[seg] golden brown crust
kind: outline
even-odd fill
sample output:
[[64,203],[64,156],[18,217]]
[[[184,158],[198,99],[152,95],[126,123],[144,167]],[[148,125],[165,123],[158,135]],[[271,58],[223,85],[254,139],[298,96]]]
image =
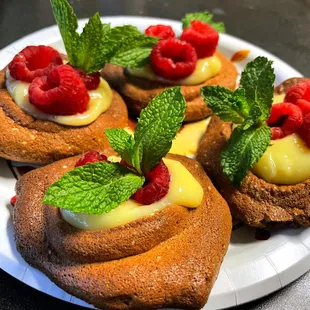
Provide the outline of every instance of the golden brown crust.
[[5,70],[1,70],[0,76],[0,157],[16,161],[39,164],[44,164],[52,162],[56,160],[75,155],[91,149],[104,149],[110,147],[103,131],[108,128],[121,128],[127,126],[128,122],[128,112],[123,100],[119,94],[113,90],[112,104],[108,110],[99,116],[100,117],[88,126],[74,127],[62,125],[48,121],[44,121],[36,119],[24,112],[16,105],[5,87]]
[[[103,252],[110,252],[111,257],[96,257],[96,263],[85,262],[86,255],[81,255],[72,261],[73,256],[60,253],[51,244],[52,233],[58,229],[57,225],[67,226],[54,211],[47,216],[46,211],[54,209],[49,206],[42,206],[41,201],[47,187],[67,170],[72,168],[77,158],[69,158],[25,174],[18,182],[16,187],[18,199],[14,209],[14,226],[16,245],[26,261],[42,271],[58,285],[68,292],[102,309],[153,309],[165,307],[171,307],[187,309],[200,309],[205,303],[218,273],[220,265],[228,247],[231,230],[231,218],[227,204],[215,189],[201,167],[196,161],[177,155],[169,155],[169,158],[180,161],[195,177],[203,187],[205,194],[201,205],[196,209],[191,210],[178,206],[170,206],[160,211],[152,217],[145,217],[129,224],[104,231],[85,232],[67,228],[67,232],[61,235],[64,243],[63,248],[74,248],[75,238],[82,237],[84,246],[79,252],[87,251],[87,245],[98,247],[97,239],[102,237]],[[151,244],[135,248],[134,243],[139,243],[140,237]],[[109,249],[104,242],[111,232],[113,245]],[[120,250],[119,260],[115,258],[114,245]],[[131,254],[126,250],[126,245],[140,255]],[[84,256],[84,263],[79,263],[80,258]],[[160,239],[156,234],[163,230]],[[149,235],[142,235],[149,232]]]
[[[165,85],[159,82],[151,81],[141,78],[135,77],[126,73],[122,67],[109,64],[106,64],[102,72],[103,77],[116,89],[120,92],[128,106],[130,112],[135,116],[139,116],[142,109],[146,107],[151,100],[165,89],[172,85]],[[194,121],[203,119],[210,115],[212,111],[208,108],[200,95],[200,87],[207,85],[220,85],[234,90],[236,84],[237,72],[235,67],[224,55],[217,51],[216,55],[220,60],[222,64],[222,68],[218,75],[200,84],[192,86],[181,86],[181,90],[187,103],[187,108],[185,114],[185,121]]]
[[[276,224],[291,224],[301,226],[310,226],[310,179],[298,184],[289,186],[285,185],[278,185],[269,183],[259,178],[250,171],[239,188],[233,188],[229,180],[223,174],[220,162],[220,153],[225,147],[232,131],[232,124],[230,123],[221,121],[217,116],[213,116],[199,147],[197,159],[202,165],[214,183],[228,203],[231,209],[233,215],[251,226],[260,227],[266,227]],[[305,79],[301,78],[293,78],[285,81],[275,88],[275,94],[285,93],[289,87]]]

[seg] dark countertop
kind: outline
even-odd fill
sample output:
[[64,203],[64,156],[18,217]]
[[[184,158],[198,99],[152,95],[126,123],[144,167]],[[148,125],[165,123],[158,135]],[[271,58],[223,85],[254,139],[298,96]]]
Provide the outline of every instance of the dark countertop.
[[[229,33],[259,46],[276,55],[294,67],[306,76],[310,76],[310,38],[309,34],[310,18],[310,0],[274,0],[270,1],[254,0],[163,0],[68,0],[74,7],[76,13],[79,18],[88,17],[99,10],[101,16],[122,15],[135,15],[154,16],[179,20],[187,12],[208,10],[214,13],[217,19],[224,21]],[[48,0],[0,0],[0,49],[29,33],[54,24],[54,20]],[[81,308],[58,300],[35,290],[16,280],[0,269],[0,309],[17,310],[21,309],[34,310],[62,308],[71,309],[79,309]],[[310,301],[310,272],[292,284],[278,292],[254,302],[234,308],[238,310],[280,310],[285,309],[304,310],[309,309]]]

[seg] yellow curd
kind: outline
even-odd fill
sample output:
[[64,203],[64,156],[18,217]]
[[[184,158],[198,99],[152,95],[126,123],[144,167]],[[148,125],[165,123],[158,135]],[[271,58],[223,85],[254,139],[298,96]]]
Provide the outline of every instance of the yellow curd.
[[209,79],[219,73],[222,66],[220,60],[216,55],[211,57],[204,58],[198,60],[194,72],[186,78],[177,80],[171,80],[160,77],[155,74],[152,70],[150,65],[140,68],[133,68],[135,69],[128,68],[127,71],[132,75],[138,77],[144,78],[149,80],[158,81],[162,82],[166,84],[181,85],[196,85],[201,83]]
[[37,119],[52,121],[63,125],[74,126],[81,126],[90,124],[94,121],[104,112],[110,107],[112,100],[112,91],[107,82],[100,77],[100,83],[97,89],[89,91],[90,101],[89,101],[87,110],[85,112],[73,115],[66,116],[56,115],[47,114],[42,112],[29,102],[28,89],[30,84],[28,83],[19,81],[12,78],[8,70],[7,69],[6,76],[6,86],[8,91],[16,104],[23,110]]
[[133,200],[130,199],[108,213],[97,215],[93,215],[81,213],[73,213],[67,210],[59,209],[64,219],[70,224],[80,229],[87,230],[107,229],[126,224],[145,216],[151,216],[156,212],[170,205],[175,204],[190,208],[195,208],[199,206],[203,197],[203,190],[200,184],[184,166],[180,162],[169,159],[163,159],[169,170],[171,177],[169,192],[166,196],[157,202],[150,205],[142,205]]
[[[259,177],[270,183],[292,185],[302,182],[310,178],[310,150],[299,136],[298,134],[293,134],[278,140],[271,140],[271,144],[263,155],[256,164],[252,168],[253,173]],[[273,104],[283,102],[285,95],[276,95]]]

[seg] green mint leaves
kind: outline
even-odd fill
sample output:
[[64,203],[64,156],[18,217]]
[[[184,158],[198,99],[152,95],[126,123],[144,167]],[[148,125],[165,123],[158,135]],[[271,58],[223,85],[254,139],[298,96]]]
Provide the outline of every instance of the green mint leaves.
[[90,74],[98,71],[108,62],[122,66],[135,67],[139,67],[148,62],[150,53],[153,46],[157,43],[158,39],[144,35],[134,26],[123,26],[111,28],[109,24],[102,24],[98,13],[91,17],[80,35],[77,31],[78,25],[77,18],[67,0],[51,0],[51,3],[56,21],[58,25],[67,53],[71,65],[80,69],[87,74]]
[[224,33],[225,31],[225,27],[223,22],[214,22],[213,19],[213,15],[210,13],[206,11],[204,12],[198,12],[187,14],[186,14],[182,20],[182,29],[188,28],[190,26],[190,22],[194,20],[199,20],[210,25],[212,27],[218,32],[220,32]]
[[181,126],[183,120],[186,107],[186,103],[179,86],[165,90],[154,98],[150,104],[141,112],[133,137],[124,130],[120,129],[107,129],[105,132],[112,147],[126,162],[134,167],[140,175],[148,172],[153,169],[168,152],[170,150],[172,142]]
[[265,123],[269,116],[274,93],[274,85],[275,76],[271,61],[264,57],[258,57],[248,64],[242,73],[239,88],[234,91],[218,86],[206,86],[201,88],[201,93],[209,108],[224,121],[230,121],[238,125],[234,130],[230,138],[227,146],[221,154],[221,163],[224,172],[232,182],[234,186],[240,186],[247,173],[263,154],[269,145],[271,137],[271,133],[270,129]]
[[99,162],[78,167],[67,173],[60,179],[49,187],[43,199],[43,203],[52,205],[75,212],[93,214],[97,214],[106,213],[119,206],[120,203],[129,199],[144,183],[144,177],[136,175],[124,166],[117,163]]

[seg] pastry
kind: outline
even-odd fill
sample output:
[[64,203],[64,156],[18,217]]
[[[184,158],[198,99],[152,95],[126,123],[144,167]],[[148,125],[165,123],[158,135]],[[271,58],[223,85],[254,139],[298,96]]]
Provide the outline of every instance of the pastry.
[[[234,137],[235,141],[230,140],[230,147],[228,147],[228,142],[236,125],[229,121],[233,112],[228,108],[229,117],[224,115],[222,107],[213,105],[214,112],[220,116],[212,116],[209,126],[199,146],[197,158],[229,205],[233,216],[251,226],[263,228],[285,224],[301,226],[310,226],[309,193],[309,178],[305,162],[310,153],[309,148],[307,126],[306,108],[299,109],[296,105],[296,95],[306,106],[310,106],[303,96],[305,92],[304,85],[310,84],[309,79],[299,78],[291,78],[282,83],[274,89],[274,104],[271,109],[271,116],[266,120],[271,129],[266,128],[269,135],[262,149],[261,141],[254,138],[252,144],[248,147],[261,153],[257,156],[250,152],[245,155],[235,154],[236,161],[229,159],[239,167],[249,165],[248,172],[241,167],[237,174],[244,176],[242,183],[222,171],[228,168],[228,149],[240,138]],[[248,70],[253,70],[254,64],[260,69],[259,59],[255,59],[245,71],[243,83],[248,85],[246,77]],[[263,99],[262,93],[272,94],[269,81],[265,89],[258,96]],[[208,89],[208,96],[216,96],[213,89]],[[272,77],[272,73],[264,73],[263,81],[268,76]],[[262,81],[253,79],[253,87]],[[275,112],[279,113],[275,122],[271,119],[275,117]],[[288,114],[295,110],[297,110],[297,114]],[[267,110],[270,114],[270,102]],[[284,101],[292,102],[294,103],[280,103]],[[251,156],[255,159],[249,163]],[[272,96],[268,100],[272,101]],[[310,100],[310,96],[306,99]]]
[[[104,161],[120,161],[107,152],[103,155],[95,152],[62,160],[25,174],[16,184],[17,199],[14,209],[14,229],[17,248],[27,262],[45,273],[49,278],[66,291],[102,309],[153,309],[167,307],[193,309],[200,309],[206,302],[228,246],[231,232],[231,218],[228,206],[216,190],[197,161],[177,155],[168,155],[162,160],[171,145],[171,140],[181,125],[186,105],[179,88],[170,88],[156,98],[142,113],[133,138],[122,129],[111,129],[106,132],[109,141],[122,158],[120,163],[108,163]],[[87,180],[105,187],[96,194],[92,185],[88,188]],[[122,171],[118,179],[111,177],[115,171]],[[75,191],[80,185],[84,182],[83,191]],[[137,162],[138,150],[144,155]],[[104,183],[107,176],[112,187]],[[122,190],[119,182],[127,182]],[[102,171],[111,171],[108,176]],[[144,177],[148,180],[143,186]],[[159,152],[153,153],[154,147]],[[116,199],[118,203],[112,206]]]
[[[69,4],[64,0],[51,0],[54,13],[68,56],[62,57],[53,47],[43,46],[28,46],[17,54],[6,68],[0,72],[0,129],[2,133],[0,139],[0,156],[11,160],[36,164],[46,164],[67,157],[82,153],[90,149],[104,149],[110,147],[103,131],[107,128],[125,128],[128,124],[128,117],[127,108],[121,96],[102,79],[99,72],[105,64],[111,57],[116,58],[132,48],[142,40],[150,43],[155,39],[141,34],[134,26],[124,26],[111,28],[109,24],[102,24],[98,13],[93,16],[86,25],[81,35],[76,32],[77,24],[77,18]],[[135,39],[125,46],[124,42],[131,34]]]
[[231,89],[235,88],[237,75],[237,71],[234,65],[219,51],[215,50],[217,45],[219,36],[215,29],[221,30],[222,26],[217,23],[212,23],[212,15],[207,12],[199,13],[187,14],[183,20],[183,32],[180,39],[176,39],[173,31],[170,26],[161,25],[151,26],[146,30],[146,34],[161,38],[158,43],[150,49],[150,59],[148,64],[141,68],[125,68],[116,62],[110,63],[106,65],[102,72],[102,76],[117,90],[121,93],[129,109],[130,113],[134,116],[139,116],[140,111],[149,103],[152,98],[161,92],[167,87],[175,85],[181,85],[182,93],[187,101],[187,107],[185,121],[190,122],[204,119],[211,114],[211,110],[206,106],[200,94],[200,88],[205,85],[220,85]]

